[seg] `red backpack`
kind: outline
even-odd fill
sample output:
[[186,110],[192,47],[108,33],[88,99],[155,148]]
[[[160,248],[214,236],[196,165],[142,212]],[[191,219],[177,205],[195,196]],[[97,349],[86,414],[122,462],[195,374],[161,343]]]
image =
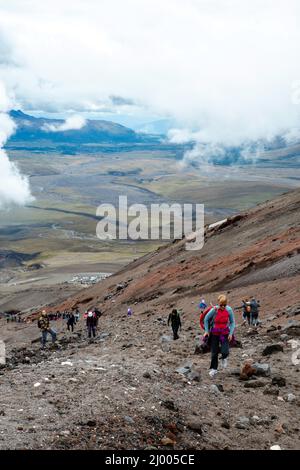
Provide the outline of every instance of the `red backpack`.
[[205,330],[204,321],[205,317],[211,310],[212,309],[216,309],[216,307],[212,306],[208,306],[200,315],[200,327],[204,330]]

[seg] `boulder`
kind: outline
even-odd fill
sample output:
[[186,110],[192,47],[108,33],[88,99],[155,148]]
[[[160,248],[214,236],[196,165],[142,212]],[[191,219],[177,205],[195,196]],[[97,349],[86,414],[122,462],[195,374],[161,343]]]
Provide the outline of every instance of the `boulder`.
[[186,422],[186,426],[191,430],[197,432],[198,434],[202,434],[203,430],[203,427],[201,421],[196,417],[189,417]]
[[279,387],[284,387],[286,384],[286,379],[283,377],[279,375],[274,375],[272,379],[272,385],[277,385]]
[[300,322],[296,321],[290,321],[283,329],[282,331],[287,334],[291,336],[300,336]]
[[244,416],[240,417],[239,417],[235,425],[236,428],[241,429],[245,429],[249,428],[250,423],[250,419]]
[[256,363],[252,365],[255,370],[255,375],[265,377],[269,377],[271,374],[271,369],[269,364],[267,363]]
[[209,387],[211,393],[213,393],[215,395],[219,395],[221,392],[218,386],[214,384],[210,385],[210,389]]
[[270,344],[272,345],[267,345],[264,349],[262,353],[263,356],[267,356],[277,352],[283,352],[283,346],[280,344]]
[[262,380],[252,380],[250,381],[245,383],[244,386],[246,388],[259,388],[263,387],[267,385],[267,382],[266,382]]
[[251,377],[256,373],[256,369],[249,363],[251,362],[245,362],[241,368],[240,377],[241,380],[247,380]]
[[287,396],[287,401],[291,403],[295,401],[296,400],[296,396],[292,393],[289,393]]
[[279,395],[279,391],[277,387],[270,385],[268,387],[267,386],[263,392],[263,394],[268,395],[278,396]]

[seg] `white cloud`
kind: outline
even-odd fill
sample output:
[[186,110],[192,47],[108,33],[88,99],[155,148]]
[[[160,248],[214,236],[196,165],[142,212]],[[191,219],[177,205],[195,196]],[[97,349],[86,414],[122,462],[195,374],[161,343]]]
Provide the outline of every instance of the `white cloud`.
[[[3,147],[8,138],[14,133],[16,127],[14,122],[8,115],[3,112],[0,112],[0,210],[14,204],[19,205],[23,205],[32,200],[28,178],[22,175],[19,171],[17,166],[9,160],[6,152]],[[7,111],[10,109],[9,99],[2,84],[0,83],[0,110]]]
[[72,130],[79,130],[84,127],[86,123],[86,119],[81,116],[77,115],[75,115],[68,117],[63,123],[57,124],[45,124],[44,126],[44,130],[54,132],[60,132]]
[[[295,84],[300,78],[300,2],[295,0],[171,0],[54,0],[47,2],[36,0],[12,0],[8,2],[0,0],[0,31],[8,50],[0,70],[1,75],[9,90],[14,90],[17,103],[26,108],[51,111],[75,112],[100,110],[107,107],[111,96],[123,97],[125,101],[146,109],[157,115],[174,118],[179,128],[186,129],[201,143],[207,142],[213,145],[239,145],[245,141],[271,137],[299,126],[299,108],[295,99]],[[137,111],[128,104],[128,113]]]

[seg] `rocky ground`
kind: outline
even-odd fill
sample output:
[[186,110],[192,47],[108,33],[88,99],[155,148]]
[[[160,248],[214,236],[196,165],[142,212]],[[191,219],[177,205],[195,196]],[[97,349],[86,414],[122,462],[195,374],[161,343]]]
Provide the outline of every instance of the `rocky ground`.
[[[38,311],[27,317],[29,324],[6,324],[1,320],[1,334],[6,343],[8,356],[7,364],[0,372],[0,449],[151,449],[155,448],[188,449],[268,449],[275,444],[284,449],[300,449],[299,407],[300,313],[299,229],[300,191],[295,191],[230,220],[224,225],[206,233],[206,244],[200,252],[185,251],[185,240],[176,242],[133,263],[115,275],[59,303],[54,298],[47,310],[62,310],[76,306],[82,311],[96,304],[103,312],[96,341],[89,343],[82,319],[74,334],[67,333],[61,321],[53,324],[58,329],[59,346],[41,352],[36,322]],[[200,334],[198,301],[202,297],[214,304],[219,292],[226,292],[237,317],[237,337],[242,341],[242,348],[232,348],[228,369],[219,372],[214,380],[208,377],[209,355],[194,354]],[[240,300],[252,294],[261,302],[261,325],[257,331],[241,325]],[[182,310],[183,329],[179,340],[173,342],[166,320],[174,305]],[[133,307],[133,317],[127,318],[127,306]]]
[[242,349],[232,348],[228,369],[221,371],[213,380],[208,377],[209,355],[194,354],[198,334],[197,317],[183,314],[183,330],[178,341],[172,341],[164,316],[156,314],[149,316],[134,315],[130,319],[120,312],[114,322],[107,316],[102,317],[96,340],[89,343],[82,320],[73,334],[61,332],[58,348],[41,351],[38,344],[10,350],[7,365],[1,372],[0,427],[0,449],[155,449],[167,448],[182,449],[267,449],[277,444],[283,449],[300,449],[299,409],[300,403],[299,383],[300,351],[300,323],[295,320],[300,311],[300,307],[280,314],[281,323],[287,327],[278,327],[272,318],[265,318],[263,325],[257,331],[240,325],[237,333],[242,342]]

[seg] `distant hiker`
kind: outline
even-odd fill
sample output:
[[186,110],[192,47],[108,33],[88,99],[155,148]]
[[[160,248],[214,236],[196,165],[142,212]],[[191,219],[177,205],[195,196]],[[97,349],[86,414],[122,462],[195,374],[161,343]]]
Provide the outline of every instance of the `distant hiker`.
[[97,318],[96,315],[91,311],[87,312],[86,323],[88,330],[88,337],[91,338],[92,336],[92,334],[95,339],[96,333]]
[[200,310],[202,311],[206,309],[207,307],[207,303],[206,305],[205,299],[201,299],[201,301],[199,305]]
[[257,300],[253,297],[250,302],[250,309],[251,323],[253,326],[257,326],[258,324],[259,309],[260,305],[259,301],[255,301]]
[[72,311],[67,321],[67,328],[69,332],[71,330],[73,333],[74,331],[74,324],[76,324],[76,320],[74,315]]
[[80,318],[80,312],[78,308],[76,308],[74,316],[75,316],[76,322],[76,323],[79,322]]
[[45,310],[43,310],[41,315],[38,321],[38,326],[41,330],[42,334],[41,343],[42,341],[42,347],[44,348],[46,344],[47,340],[48,333],[51,335],[52,339],[52,343],[55,343],[56,339],[56,334],[54,330],[50,328],[50,321],[48,316]]
[[177,309],[173,309],[168,318],[168,327],[171,321],[171,324],[173,332],[173,339],[175,340],[179,339],[178,332],[178,331],[180,327],[180,332],[182,327],[180,315]]
[[96,307],[94,307],[93,311],[96,317],[97,321],[97,326],[98,324],[99,319],[102,315],[102,312]]
[[243,316],[243,326],[247,321],[249,326],[251,323],[251,305],[249,300],[247,298],[246,300],[242,300]]
[[130,317],[132,316],[132,309],[130,308],[128,308],[127,312],[127,316]]
[[222,367],[227,368],[227,360],[229,353],[229,344],[232,338],[235,327],[235,320],[233,311],[231,307],[227,305],[227,297],[221,294],[218,298],[218,305],[212,308],[205,316],[204,321],[205,332],[204,337],[209,336],[211,351],[211,361],[209,374],[212,379],[217,372],[218,368],[218,360],[219,348],[221,349],[222,361]]

